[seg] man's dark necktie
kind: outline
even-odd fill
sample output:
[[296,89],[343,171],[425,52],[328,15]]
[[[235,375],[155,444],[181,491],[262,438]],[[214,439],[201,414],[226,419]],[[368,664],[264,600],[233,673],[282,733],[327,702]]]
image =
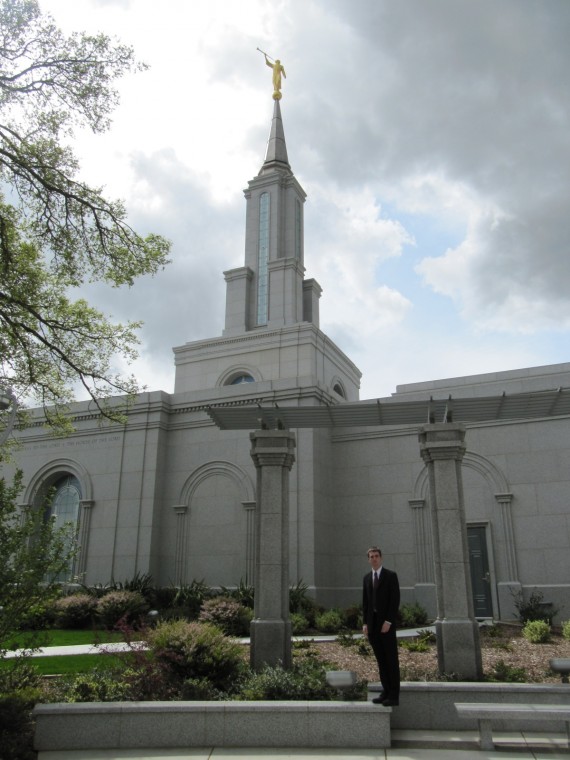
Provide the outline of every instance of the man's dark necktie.
[[374,572],[373,587],[375,591],[378,587],[379,583],[379,574],[376,572]]

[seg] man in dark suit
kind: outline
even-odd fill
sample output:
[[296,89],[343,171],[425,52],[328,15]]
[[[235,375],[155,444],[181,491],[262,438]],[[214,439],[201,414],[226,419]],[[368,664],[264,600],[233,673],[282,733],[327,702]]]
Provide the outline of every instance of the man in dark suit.
[[363,577],[363,632],[367,637],[377,660],[383,692],[371,701],[386,706],[395,706],[399,705],[400,676],[396,627],[397,616],[400,602],[400,591],[398,578],[396,573],[382,566],[382,552],[377,546],[370,547],[367,553],[371,571]]

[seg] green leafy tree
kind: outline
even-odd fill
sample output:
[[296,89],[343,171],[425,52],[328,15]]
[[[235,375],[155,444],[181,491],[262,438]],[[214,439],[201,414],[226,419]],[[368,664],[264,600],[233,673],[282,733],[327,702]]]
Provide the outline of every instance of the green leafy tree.
[[48,421],[56,427],[64,422],[59,412],[73,399],[74,388],[78,383],[95,402],[102,413],[112,419],[120,418],[120,409],[107,401],[118,394],[133,395],[138,389],[135,379],[113,372],[113,356],[120,355],[130,361],[136,356],[136,329],[140,323],[116,324],[81,300],[72,300],[73,289],[97,280],[115,287],[131,285],[138,276],[157,273],[168,261],[169,242],[154,233],[143,237],[128,225],[126,207],[119,201],[106,199],[101,188],[92,187],[80,179],[80,166],[68,142],[77,128],[88,128],[97,134],[110,128],[110,114],[119,100],[114,84],[124,74],[146,68],[135,61],[133,51],[104,35],[62,34],[50,16],[41,13],[37,0],[0,0],[0,185],[5,193],[0,198],[0,384],[10,385],[18,396],[52,408]]
[[57,579],[68,572],[75,550],[72,526],[54,529],[53,520],[45,520],[45,510],[39,509],[21,511],[17,502],[22,489],[22,475],[18,471],[11,486],[4,479],[0,478],[0,583],[0,657],[9,643],[12,635],[30,623],[60,593]]

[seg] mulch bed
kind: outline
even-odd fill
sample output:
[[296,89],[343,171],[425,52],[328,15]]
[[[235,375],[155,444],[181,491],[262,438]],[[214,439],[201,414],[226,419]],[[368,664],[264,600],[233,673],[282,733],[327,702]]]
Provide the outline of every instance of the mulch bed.
[[[520,681],[530,683],[560,683],[560,675],[552,672],[549,667],[550,658],[570,658],[570,640],[565,639],[558,633],[553,633],[549,643],[535,644],[529,642],[521,635],[521,626],[511,625],[497,625],[489,629],[481,628],[481,644],[483,669],[486,680],[515,680],[511,678],[505,678],[504,674],[513,675],[512,669],[519,669]],[[372,653],[362,654],[358,645],[344,646],[336,642],[312,642],[308,649],[304,647],[295,650],[299,655],[303,652],[309,651],[339,670],[348,670],[356,672],[359,680],[378,681],[378,670]],[[441,680],[438,673],[437,658],[435,644],[430,644],[428,652],[412,652],[400,646],[399,652],[402,681],[430,681]]]

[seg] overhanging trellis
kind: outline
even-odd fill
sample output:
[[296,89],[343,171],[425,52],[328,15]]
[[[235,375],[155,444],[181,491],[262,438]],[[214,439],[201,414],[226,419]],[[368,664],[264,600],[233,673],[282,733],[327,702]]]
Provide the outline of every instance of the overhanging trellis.
[[559,388],[551,390],[478,397],[433,399],[414,401],[397,401],[389,398],[331,405],[299,407],[255,404],[225,405],[210,406],[206,412],[221,430],[289,429],[297,428],[346,427],[420,425],[439,422],[485,422],[545,418],[570,415],[570,388]]

